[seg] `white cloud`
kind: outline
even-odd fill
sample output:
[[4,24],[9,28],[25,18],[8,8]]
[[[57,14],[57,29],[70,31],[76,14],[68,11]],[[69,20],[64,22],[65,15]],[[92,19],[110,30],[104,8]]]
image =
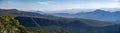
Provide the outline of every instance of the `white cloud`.
[[[67,9],[76,9],[89,8],[87,9],[96,8],[120,8],[119,4],[120,5],[119,3],[118,5],[118,1],[120,0],[112,0],[115,2],[106,3],[108,2],[102,3],[87,3],[89,4],[85,3],[81,4],[82,3],[78,4],[80,3],[72,4],[57,4],[57,3],[53,1],[49,1],[39,2],[39,1],[34,3],[36,4],[37,3],[37,5],[33,5],[34,4],[29,5],[25,5],[19,4],[15,3],[17,4],[9,4],[9,3],[5,5],[0,5],[0,8],[14,8],[24,10],[37,10],[50,11],[62,10]],[[117,2],[116,3],[116,1],[117,1]]]
[[111,0],[115,2],[120,2],[120,0]]
[[39,3],[41,5],[48,5],[50,3],[48,2],[36,2]]

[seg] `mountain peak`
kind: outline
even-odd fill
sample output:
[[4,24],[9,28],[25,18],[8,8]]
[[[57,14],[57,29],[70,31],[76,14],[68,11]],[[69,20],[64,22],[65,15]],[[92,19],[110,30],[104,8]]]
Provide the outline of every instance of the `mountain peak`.
[[2,9],[4,10],[8,10],[19,11],[17,9]]
[[96,10],[94,11],[96,12],[105,12],[105,10],[98,9]]
[[98,13],[111,13],[109,11],[101,10],[102,9],[98,9],[93,12]]

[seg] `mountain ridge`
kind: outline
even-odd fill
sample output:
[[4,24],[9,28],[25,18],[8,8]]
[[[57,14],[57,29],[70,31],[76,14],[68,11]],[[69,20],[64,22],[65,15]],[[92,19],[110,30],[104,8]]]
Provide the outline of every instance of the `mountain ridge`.
[[[14,12],[7,12],[8,11],[12,11],[10,10],[5,11],[7,10],[5,8],[3,11],[2,9],[3,12],[0,12],[0,13],[0,15],[6,15],[6,16],[10,14],[11,14],[12,17],[13,15],[15,19],[19,20],[20,24],[26,27],[29,31],[33,31],[41,29],[45,29],[43,30],[48,31],[51,33],[55,33],[53,32],[58,29],[65,30],[69,30],[70,32],[71,33],[84,33],[82,32],[87,33],[119,33],[119,28],[120,30],[119,26],[120,28],[120,24],[113,23],[109,22],[101,21],[88,19],[76,18],[70,18],[58,17],[50,15],[46,15],[38,14],[38,12],[36,16],[30,14],[34,14],[35,13],[27,12],[23,12],[19,10],[19,13],[18,11]],[[1,13],[6,13],[6,11],[7,13],[8,14],[3,14]],[[18,16],[14,16],[15,15],[19,15]],[[0,11],[2,11],[1,10],[0,8]],[[20,14],[23,13],[22,15]]]
[[104,21],[113,21],[120,20],[120,11],[112,12],[107,11],[99,9],[96,10],[92,12],[86,12],[82,13],[80,12],[75,14],[71,14],[59,13],[52,14],[52,15],[62,17],[75,18],[80,18],[91,19]]

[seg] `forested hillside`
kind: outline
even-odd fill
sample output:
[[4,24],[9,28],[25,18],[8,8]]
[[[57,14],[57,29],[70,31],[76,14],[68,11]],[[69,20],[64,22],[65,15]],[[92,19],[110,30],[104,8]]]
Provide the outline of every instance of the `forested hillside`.
[[119,33],[120,29],[120,24],[113,23],[109,22],[101,21],[86,19],[78,18],[68,18],[58,17],[50,15],[44,15],[36,13],[22,11],[14,9],[0,9],[0,33]]
[[[56,29],[57,31],[58,29],[62,31],[67,30],[71,33],[114,33],[114,32],[118,33],[120,28],[120,24],[114,24],[107,22],[98,21],[94,20],[81,19],[77,19],[71,18],[72,19],[68,18],[42,18],[38,17],[40,18],[36,17],[38,18],[32,17],[16,17],[16,20],[17,18],[20,22],[20,24],[25,25],[23,26],[27,27],[27,29],[31,31],[40,30],[38,29],[42,30],[40,29],[47,31],[51,32],[49,33],[54,33]],[[27,24],[28,24],[28,25],[27,26]]]
[[0,33],[30,33],[29,30],[28,32],[24,26],[20,25],[18,20],[14,19],[14,17],[2,16],[0,16]]

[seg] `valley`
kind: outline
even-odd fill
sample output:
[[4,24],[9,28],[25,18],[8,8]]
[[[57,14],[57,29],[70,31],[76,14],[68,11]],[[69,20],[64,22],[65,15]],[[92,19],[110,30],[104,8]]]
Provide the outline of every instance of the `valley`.
[[60,17],[49,15],[42,14],[30,12],[27,12],[14,9],[0,9],[0,15],[3,16],[9,16],[9,15],[13,17],[18,20],[19,20],[20,25],[21,25],[25,26],[27,30],[33,32],[31,31],[41,30],[41,29],[45,31],[49,31],[47,32],[53,33],[57,30],[60,30],[61,32],[61,33],[66,30],[70,32],[68,33],[119,33],[120,31],[120,24],[119,23],[115,23],[106,21],[101,21],[88,19],[80,18],[68,18]]

